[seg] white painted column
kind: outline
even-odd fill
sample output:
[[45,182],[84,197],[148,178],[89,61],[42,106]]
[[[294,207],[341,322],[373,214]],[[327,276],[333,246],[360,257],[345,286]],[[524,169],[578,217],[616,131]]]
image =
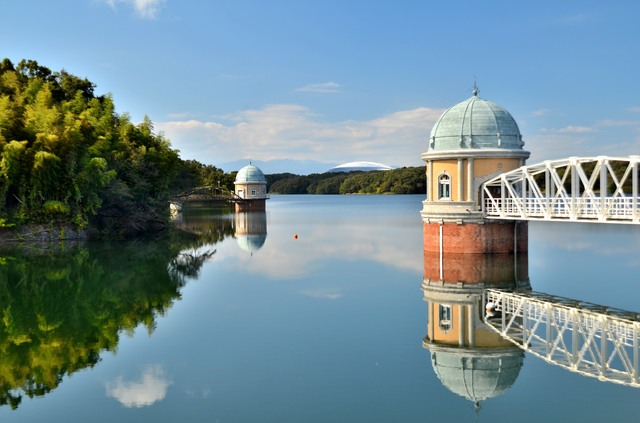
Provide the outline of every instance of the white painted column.
[[474,158],[468,158],[467,161],[467,201],[475,202],[476,201],[475,197],[476,195],[473,185],[474,173]]
[[475,326],[476,306],[475,304],[471,304],[468,309],[468,331],[469,347],[471,348],[475,347]]
[[432,194],[431,193],[432,189],[431,185],[432,181],[432,161],[427,159],[426,164],[426,199],[427,201],[431,201]]
[[429,201],[433,201],[433,188],[434,184],[433,167],[433,161],[428,159],[427,164],[428,179],[427,194],[428,192],[427,199]]
[[433,341],[434,335],[434,331],[435,317],[433,314],[433,309],[434,309],[432,301],[428,301],[428,336],[430,341]]
[[459,335],[458,333],[459,339],[459,346],[464,346],[464,332],[465,320],[464,305],[462,304],[458,304],[457,307],[458,307],[459,323],[459,331],[458,329]]
[[459,158],[457,163],[458,165],[457,176],[458,180],[458,184],[457,201],[463,201],[464,199],[464,163],[462,158]]

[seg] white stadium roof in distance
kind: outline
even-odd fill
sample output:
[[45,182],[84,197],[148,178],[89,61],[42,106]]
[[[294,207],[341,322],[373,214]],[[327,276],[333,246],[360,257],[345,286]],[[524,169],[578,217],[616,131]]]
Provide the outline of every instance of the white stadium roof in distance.
[[359,161],[357,162],[351,162],[342,164],[335,167],[327,171],[330,172],[340,172],[363,171],[386,170],[394,169],[392,167],[382,164],[374,162]]

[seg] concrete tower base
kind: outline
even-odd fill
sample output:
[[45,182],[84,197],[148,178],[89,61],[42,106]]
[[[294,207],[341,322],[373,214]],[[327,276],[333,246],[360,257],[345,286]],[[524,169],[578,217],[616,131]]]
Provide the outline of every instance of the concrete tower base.
[[484,254],[507,254],[528,252],[528,225],[526,221],[485,221],[481,223],[467,223],[445,222],[441,223],[432,221],[423,223],[424,241],[424,248],[425,252]]

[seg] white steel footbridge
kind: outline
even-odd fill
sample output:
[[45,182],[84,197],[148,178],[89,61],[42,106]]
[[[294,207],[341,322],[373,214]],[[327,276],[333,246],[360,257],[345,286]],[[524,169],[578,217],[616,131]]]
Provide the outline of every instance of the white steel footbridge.
[[532,292],[518,293],[491,289],[487,289],[483,299],[485,307],[492,312],[486,315],[484,321],[492,329],[522,349],[551,363],[572,371],[604,381],[619,383],[627,386],[640,387],[639,371],[640,363],[640,315],[634,313],[550,295]]
[[640,156],[618,157],[597,156],[599,157],[575,157],[525,166],[502,174],[487,181],[482,185],[482,206],[486,219],[531,220],[553,220],[636,224],[640,223],[639,186],[638,165],[640,161]]

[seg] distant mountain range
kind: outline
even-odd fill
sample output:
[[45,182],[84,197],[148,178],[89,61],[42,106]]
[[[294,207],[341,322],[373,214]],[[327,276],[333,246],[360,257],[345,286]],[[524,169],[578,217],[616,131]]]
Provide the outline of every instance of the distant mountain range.
[[239,160],[213,165],[227,172],[236,171],[245,166],[250,162],[261,169],[264,174],[290,173],[298,175],[306,175],[316,173],[325,173],[339,164],[337,163],[328,163],[310,160],[291,160],[281,159],[277,160],[262,161],[258,160]]

